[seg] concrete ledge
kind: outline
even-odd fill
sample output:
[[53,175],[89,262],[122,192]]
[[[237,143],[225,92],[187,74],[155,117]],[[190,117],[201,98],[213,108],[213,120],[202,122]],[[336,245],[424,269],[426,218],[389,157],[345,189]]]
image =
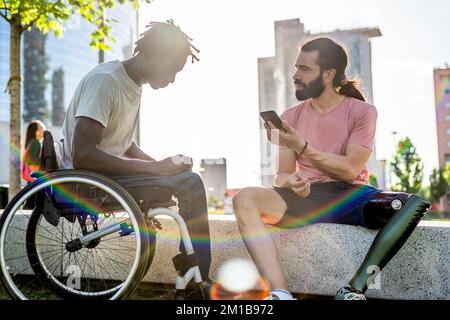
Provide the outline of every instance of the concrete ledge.
[[[291,230],[271,228],[274,239],[278,246],[283,269],[291,292],[331,296],[351,279],[364,258],[377,232],[360,227],[334,224],[314,224],[301,229]],[[405,245],[380,274],[379,289],[368,289],[367,298],[398,299],[450,299],[450,222],[422,222],[408,240]],[[212,239],[212,261],[211,276],[215,278],[219,266],[226,260],[239,257],[251,259],[239,234],[235,219],[231,216],[210,216],[210,223]],[[166,239],[160,231],[155,257],[145,281],[169,283],[173,282],[176,274],[171,265],[171,258],[177,254],[178,242]],[[177,232],[175,222],[161,218],[165,232],[172,234]]]
[[[315,224],[300,229],[290,230],[270,228],[279,249],[282,265],[291,291],[299,293],[333,296],[337,289],[347,284],[363,260],[377,232],[354,226],[331,224]],[[450,222],[422,222],[417,228],[402,249],[389,263],[381,273],[378,289],[368,289],[367,298],[398,299],[450,299]],[[219,266],[229,259],[240,258],[251,259],[240,236],[234,216],[210,216],[210,224],[212,239],[212,260],[211,277],[215,278]],[[179,232],[175,222],[167,217],[159,217],[164,229],[158,232],[156,253],[152,264],[144,281],[159,283],[174,283],[176,273],[172,265],[172,257],[178,254]]]

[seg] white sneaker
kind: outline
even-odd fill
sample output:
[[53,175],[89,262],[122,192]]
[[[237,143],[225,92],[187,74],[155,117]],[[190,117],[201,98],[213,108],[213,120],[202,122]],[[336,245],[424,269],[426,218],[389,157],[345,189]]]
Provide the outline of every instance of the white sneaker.
[[285,290],[280,289],[276,289],[272,291],[271,291],[267,297],[262,300],[298,300],[294,298],[293,298],[292,294],[289,292]]
[[344,287],[340,289],[335,297],[335,300],[366,300],[366,298],[364,295],[364,294],[357,290],[350,287]]
[[262,300],[280,300],[280,299],[277,295],[273,294],[270,294],[265,298]]

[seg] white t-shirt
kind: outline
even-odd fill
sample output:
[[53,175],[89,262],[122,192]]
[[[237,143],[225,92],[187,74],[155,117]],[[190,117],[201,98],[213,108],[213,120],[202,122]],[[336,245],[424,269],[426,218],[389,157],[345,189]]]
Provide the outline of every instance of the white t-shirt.
[[129,77],[120,61],[113,61],[98,65],[83,78],[78,85],[69,106],[63,126],[64,143],[58,142],[61,159],[60,164],[64,169],[69,169],[73,168],[72,156],[72,139],[76,118],[81,117],[87,117],[95,120],[102,124],[105,129],[100,143],[98,147],[104,151],[119,156],[123,156],[126,151],[130,148],[137,125],[139,113],[141,93],[141,86],[138,85]]

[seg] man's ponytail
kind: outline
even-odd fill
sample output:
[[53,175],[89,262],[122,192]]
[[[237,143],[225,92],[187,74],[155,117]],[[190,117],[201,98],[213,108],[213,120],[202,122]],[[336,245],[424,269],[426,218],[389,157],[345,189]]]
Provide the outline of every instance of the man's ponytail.
[[359,83],[356,79],[351,81],[346,81],[346,83],[340,86],[338,90],[339,94],[346,95],[344,96],[351,97],[362,101],[366,101],[363,95],[360,90]]

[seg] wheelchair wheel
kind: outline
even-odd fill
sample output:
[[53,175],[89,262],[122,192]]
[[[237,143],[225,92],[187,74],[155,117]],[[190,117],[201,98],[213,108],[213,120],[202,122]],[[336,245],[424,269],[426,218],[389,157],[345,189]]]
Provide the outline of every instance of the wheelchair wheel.
[[[64,170],[47,174],[26,187],[15,196],[4,211],[0,219],[0,256],[1,280],[11,297],[18,299],[123,299],[129,296],[139,284],[153,258],[155,237],[151,230],[147,230],[145,221],[134,199],[119,185],[106,177],[90,172],[75,170]],[[31,196],[35,198],[36,205],[33,211],[23,209],[24,205]]]

